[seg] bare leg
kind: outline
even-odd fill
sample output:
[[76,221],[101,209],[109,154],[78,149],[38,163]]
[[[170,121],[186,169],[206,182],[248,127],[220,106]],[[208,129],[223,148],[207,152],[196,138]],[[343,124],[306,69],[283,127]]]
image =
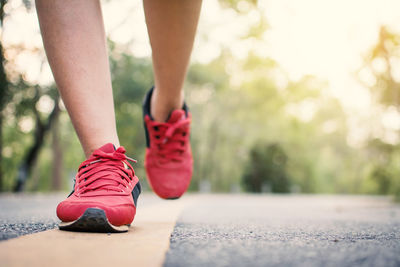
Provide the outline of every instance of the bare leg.
[[155,120],[161,122],[165,121],[172,110],[182,108],[183,100],[183,85],[189,62],[201,7],[201,0],[144,0],[144,6],[148,31],[153,52],[153,64],[155,79],[155,90],[152,97],[151,106],[151,113]]
[[116,128],[112,90],[104,28],[100,4],[98,0],[50,0],[35,0],[43,39],[47,55],[55,80],[84,150],[87,157],[96,149],[106,143],[110,142],[118,147],[119,143]]

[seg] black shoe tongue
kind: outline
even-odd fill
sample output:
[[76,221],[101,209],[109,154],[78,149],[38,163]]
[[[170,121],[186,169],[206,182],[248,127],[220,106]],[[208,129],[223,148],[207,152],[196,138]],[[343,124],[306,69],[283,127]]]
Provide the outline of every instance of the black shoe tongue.
[[112,153],[116,150],[115,146],[112,143],[108,143],[99,148],[99,150],[100,150],[106,153]]
[[173,123],[177,122],[186,118],[186,115],[184,110],[174,110],[170,115],[170,116],[167,121],[169,123]]

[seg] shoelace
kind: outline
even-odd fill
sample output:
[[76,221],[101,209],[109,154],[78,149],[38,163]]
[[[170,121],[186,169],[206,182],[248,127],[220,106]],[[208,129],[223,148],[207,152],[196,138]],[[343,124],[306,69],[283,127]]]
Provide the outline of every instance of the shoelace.
[[127,161],[137,162],[135,160],[130,158],[125,155],[126,150],[122,146],[112,153],[106,153],[100,150],[93,151],[93,157],[89,160],[85,161],[80,165],[76,180],[75,191],[80,195],[90,191],[101,190],[115,192],[122,192],[131,185],[134,175],[134,171],[131,165]]
[[177,122],[171,123],[159,123],[154,121],[150,121],[151,132],[155,137],[155,144],[158,149],[158,153],[166,162],[170,160],[181,161],[182,157],[181,155],[185,150],[185,145],[188,139],[189,126],[190,122],[190,118],[186,118]]

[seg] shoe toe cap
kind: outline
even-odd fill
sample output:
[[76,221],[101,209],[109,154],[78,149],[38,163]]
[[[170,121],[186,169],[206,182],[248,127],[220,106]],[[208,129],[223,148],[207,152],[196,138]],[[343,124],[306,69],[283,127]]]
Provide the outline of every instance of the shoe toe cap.
[[167,199],[175,199],[181,197],[185,192],[189,186],[192,174],[192,171],[183,169],[179,170],[168,170],[160,168],[155,170],[154,168],[151,170],[147,170],[147,176],[150,184],[155,193],[162,198]]
[[74,221],[81,217],[85,211],[89,208],[98,208],[104,210],[106,214],[108,221],[112,224],[117,226],[130,224],[132,222],[136,212],[136,210],[134,206],[130,204],[126,204],[116,205],[112,206],[106,203],[86,200],[82,199],[81,201],[77,200],[72,200],[72,201],[68,198],[60,203],[57,207],[56,213],[59,219],[64,222],[69,222]]

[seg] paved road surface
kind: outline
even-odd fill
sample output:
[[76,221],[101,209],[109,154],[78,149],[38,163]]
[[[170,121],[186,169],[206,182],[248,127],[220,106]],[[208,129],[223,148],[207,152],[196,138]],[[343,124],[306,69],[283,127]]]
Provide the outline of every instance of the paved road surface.
[[[61,192],[63,193],[43,194],[0,194],[0,241],[5,240],[27,234],[29,234],[51,229],[56,228],[59,221],[55,212],[57,204],[61,201],[64,200],[68,193]],[[156,203],[161,202],[162,201],[152,194],[143,194],[140,198],[138,203],[139,207],[147,206]]]
[[[185,204],[171,237],[171,244],[164,263],[165,267],[174,266],[400,266],[400,206],[392,203],[386,198],[379,197],[321,196],[261,195],[192,195],[181,200]],[[47,196],[40,195],[35,196],[25,195],[18,196],[0,195],[0,238],[4,239],[55,227],[57,220],[54,213],[55,205],[65,197],[65,193]],[[149,207],[155,203],[169,203],[160,200],[151,195],[145,195],[139,201],[139,209],[150,211]],[[136,237],[133,231],[132,238]]]
[[386,199],[377,197],[310,196],[234,196],[213,196],[203,197],[183,211],[172,235],[170,248],[166,258],[165,266],[312,266],[400,266],[400,207],[392,204]]
[[0,195],[0,240],[4,240],[17,237],[26,234],[38,232],[54,228],[57,224],[57,218],[55,212],[55,208],[58,202],[62,200],[66,195],[65,193],[61,194],[41,195],[42,194],[33,195],[19,194],[15,195],[11,194],[4,194]]

